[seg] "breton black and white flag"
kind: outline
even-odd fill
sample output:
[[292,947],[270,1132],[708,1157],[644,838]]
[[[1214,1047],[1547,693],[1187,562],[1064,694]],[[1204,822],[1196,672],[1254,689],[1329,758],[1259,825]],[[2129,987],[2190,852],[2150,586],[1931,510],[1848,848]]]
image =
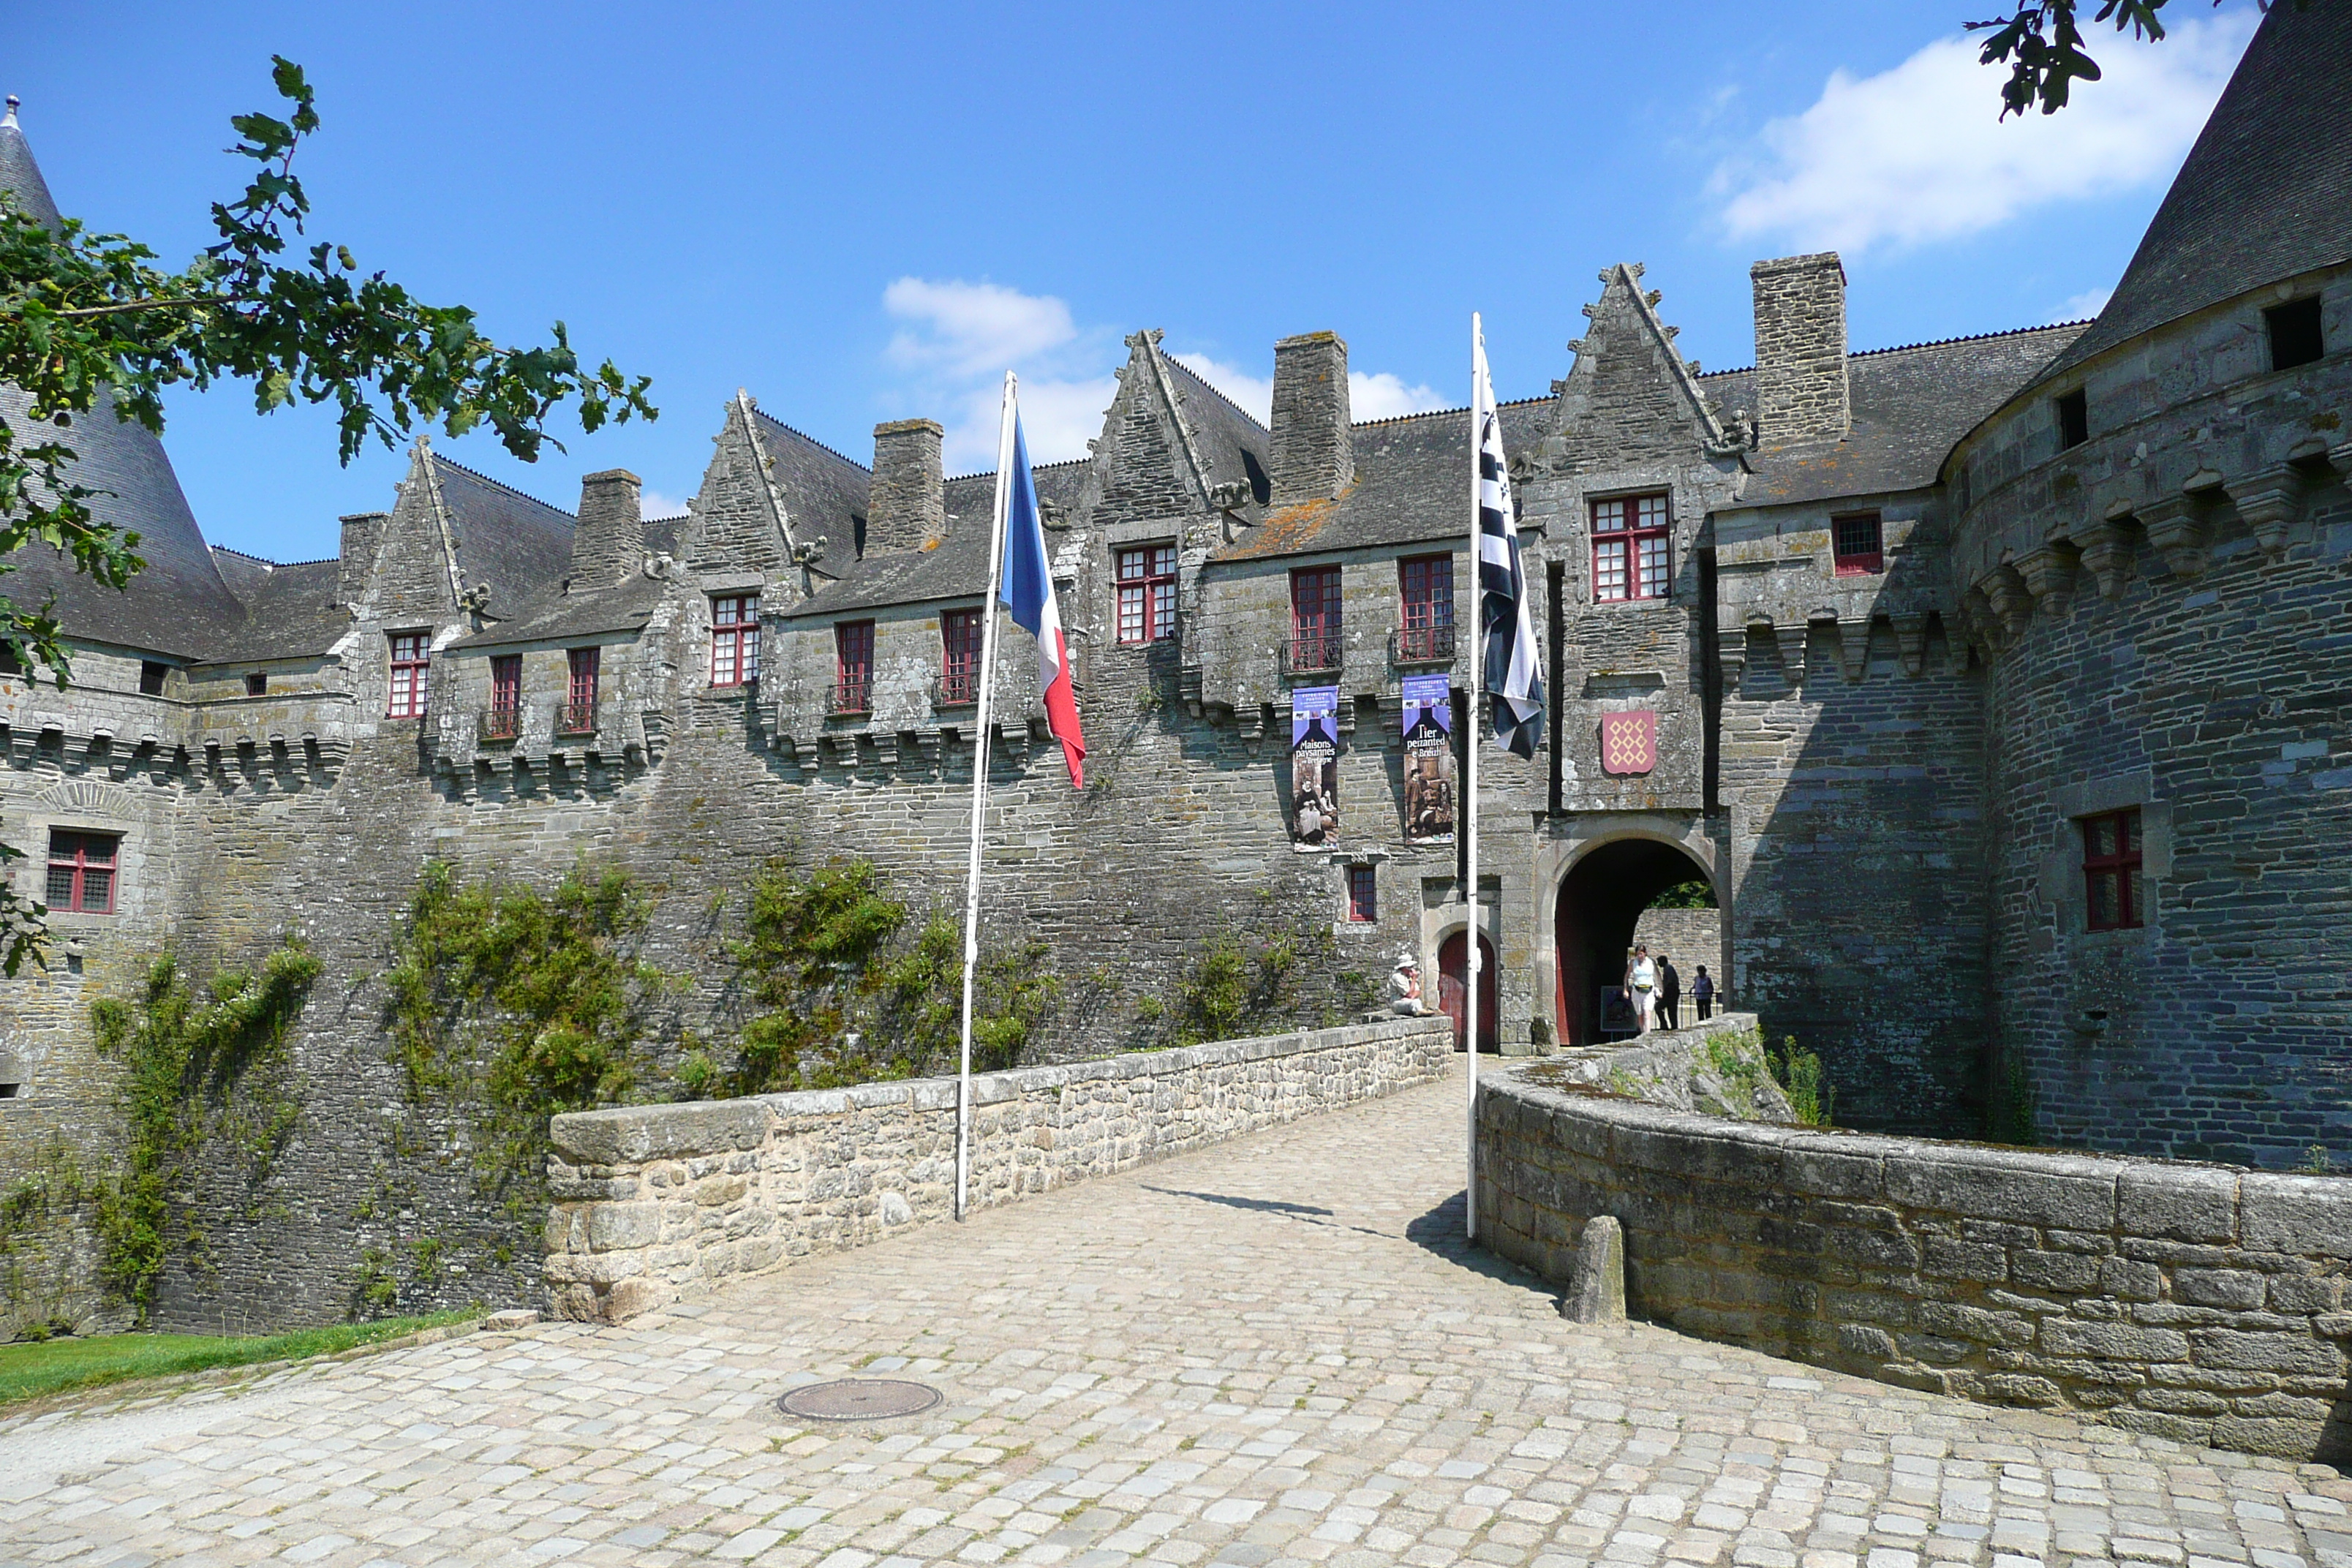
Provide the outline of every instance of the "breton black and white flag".
[[1545,698],[1504,448],[1479,320],[1474,315],[1474,428],[1476,434],[1476,504],[1478,518],[1478,563],[1485,686],[1490,697],[1496,742],[1521,757],[1531,757],[1543,742]]

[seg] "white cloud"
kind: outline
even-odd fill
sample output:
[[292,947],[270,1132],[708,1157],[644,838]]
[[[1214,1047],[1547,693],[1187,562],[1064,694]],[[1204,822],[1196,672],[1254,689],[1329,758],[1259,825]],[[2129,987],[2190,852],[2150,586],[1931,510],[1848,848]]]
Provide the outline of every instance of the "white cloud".
[[2074,295],[2063,301],[2051,318],[2054,322],[2086,321],[2096,317],[2112,296],[2113,288],[2101,286]]
[[1451,403],[1426,384],[1406,385],[1400,377],[1391,373],[1368,374],[1351,371],[1349,377],[1351,416],[1358,421],[1387,418],[1447,407]]
[[[1350,416],[1358,421],[1387,418],[1448,406],[1449,402],[1426,384],[1407,385],[1400,376],[1387,372],[1369,374],[1351,370],[1349,375]],[[1263,424],[1270,419],[1273,385],[1271,380],[1255,376],[1201,353],[1188,353],[1171,356],[1202,377]]]
[[[1032,463],[1047,464],[1087,457],[1087,444],[1099,436],[1107,410],[1117,390],[1115,374],[1095,378],[1069,380],[1024,378],[1019,384],[1021,420]],[[966,389],[956,402],[962,416],[947,422],[942,461],[950,475],[994,469],[997,464],[1002,398],[1001,380],[992,378],[983,385]]]
[[2259,19],[2250,10],[2185,23],[2158,45],[2108,36],[2097,52],[2105,79],[2078,86],[2068,107],[2051,116],[1998,119],[2000,69],[1978,63],[1979,43],[1964,37],[1933,42],[1888,71],[1861,79],[1835,71],[1814,104],[1801,114],[1771,121],[1760,132],[1765,156],[1720,165],[1713,182],[1726,231],[1734,240],[1768,237],[1809,249],[1832,247],[1853,255],[1875,247],[1909,247],[1979,233],[2047,204],[2115,193],[2168,177],[2202,124]]
[[1067,305],[1056,297],[1027,295],[996,284],[901,277],[884,289],[883,305],[891,316],[909,324],[894,337],[887,352],[894,362],[911,367],[940,370],[961,376],[998,373],[1071,342],[1077,335]]
[[641,515],[647,519],[666,519],[686,516],[689,510],[688,502],[648,488],[642,491],[640,499]]

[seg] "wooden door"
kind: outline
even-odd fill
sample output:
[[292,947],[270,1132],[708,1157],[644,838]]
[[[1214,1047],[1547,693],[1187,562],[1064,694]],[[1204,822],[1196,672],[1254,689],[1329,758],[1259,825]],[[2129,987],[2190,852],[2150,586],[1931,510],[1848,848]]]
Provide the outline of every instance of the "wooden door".
[[[1464,1048],[1466,940],[1459,931],[1445,939],[1440,949],[1439,1002],[1441,1009],[1453,1021],[1456,1050]],[[1489,1053],[1497,1050],[1496,969],[1492,945],[1482,934],[1478,940],[1482,964],[1478,999],[1479,1048]]]

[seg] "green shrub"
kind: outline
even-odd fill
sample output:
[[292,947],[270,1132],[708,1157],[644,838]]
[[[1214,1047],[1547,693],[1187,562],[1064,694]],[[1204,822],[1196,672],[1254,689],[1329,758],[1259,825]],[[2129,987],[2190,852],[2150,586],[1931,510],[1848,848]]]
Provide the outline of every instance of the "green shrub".
[[1832,1126],[1834,1088],[1818,1054],[1800,1050],[1795,1037],[1787,1036],[1780,1054],[1765,1053],[1769,1070],[1783,1090],[1801,1125],[1824,1129]]

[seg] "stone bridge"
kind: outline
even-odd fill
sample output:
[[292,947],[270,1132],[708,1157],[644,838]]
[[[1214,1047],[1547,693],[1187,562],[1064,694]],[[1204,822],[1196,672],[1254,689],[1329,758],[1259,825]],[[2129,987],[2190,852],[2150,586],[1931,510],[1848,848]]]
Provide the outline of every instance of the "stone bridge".
[[[0,1420],[0,1563],[773,1563],[846,1568],[947,1562],[1069,1564],[1722,1563],[1736,1568],[1924,1568],[1925,1564],[2338,1568],[2352,1563],[2351,1487],[2335,1472],[1869,1383],[1642,1325],[1576,1326],[1559,1317],[1553,1288],[1461,1242],[1463,1083],[1455,1076],[978,1213],[969,1223],[919,1226],[669,1302],[618,1325],[550,1321],[242,1377],[212,1377]],[[898,1421],[830,1426],[783,1416],[773,1402],[796,1385],[853,1373],[920,1379],[944,1394],[937,1408]]]

